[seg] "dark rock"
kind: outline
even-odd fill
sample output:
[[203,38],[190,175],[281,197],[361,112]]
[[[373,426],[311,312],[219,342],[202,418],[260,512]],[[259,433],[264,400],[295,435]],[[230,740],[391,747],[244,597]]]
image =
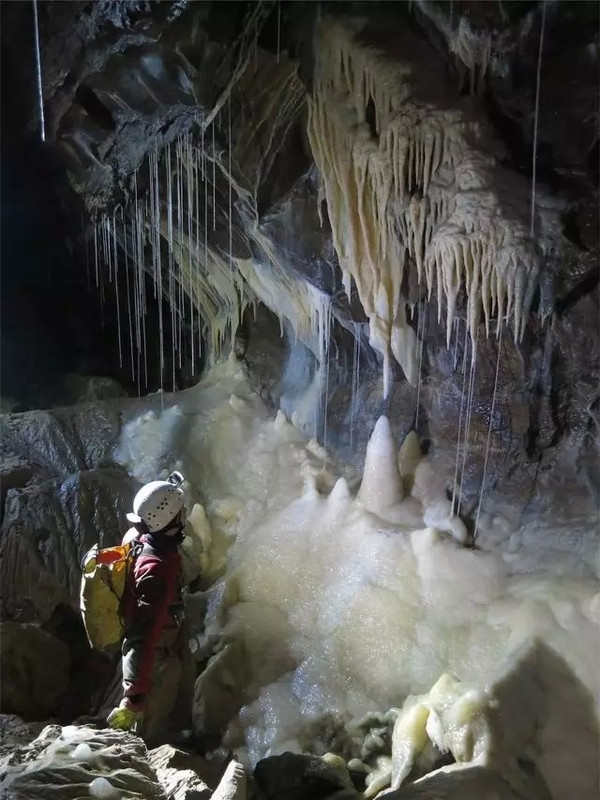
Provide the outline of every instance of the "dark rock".
[[7,492],[12,489],[24,487],[29,481],[33,475],[33,471],[30,465],[21,458],[17,456],[9,456],[0,462],[0,500],[3,507]]
[[47,620],[57,605],[62,603],[79,608],[80,565],[83,555],[95,543],[105,546],[119,542],[126,527],[125,514],[138,485],[121,469],[103,469],[76,473],[63,480],[51,481],[8,492],[0,542],[2,593],[5,614],[9,615],[28,597],[42,622]]
[[58,709],[59,703],[68,686],[70,658],[67,646],[47,632],[34,625],[25,625],[14,622],[1,622],[0,627],[1,701],[3,713],[16,714],[26,719],[41,719],[48,718]]
[[[43,630],[51,634],[68,647],[70,657],[69,682],[69,690],[63,697],[56,715],[60,720],[71,721],[82,715],[97,710],[104,695],[115,674],[118,655],[111,658],[91,649],[79,611],[70,606],[62,604],[56,606],[51,616],[42,626]],[[120,702],[120,695],[110,708]]]
[[342,797],[339,793],[345,790],[344,797],[349,798],[357,796],[350,783],[348,775],[342,775],[339,769],[333,767],[317,756],[296,754],[287,752],[281,755],[268,757],[258,762],[254,772],[254,777],[261,800],[319,800],[319,798]]
[[74,408],[59,408],[48,411],[36,411],[7,415],[2,418],[2,441],[0,445],[0,457],[3,463],[15,458],[28,465],[38,477],[53,478],[95,468],[110,460],[110,455],[119,434],[121,408],[116,404],[108,403],[83,404]]

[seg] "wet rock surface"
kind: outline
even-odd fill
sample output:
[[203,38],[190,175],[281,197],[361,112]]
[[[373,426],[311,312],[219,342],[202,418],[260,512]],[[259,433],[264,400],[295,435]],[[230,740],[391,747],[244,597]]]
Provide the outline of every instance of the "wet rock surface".
[[65,408],[48,411],[34,411],[2,416],[2,441],[0,455],[3,464],[11,464],[11,458],[28,465],[37,478],[57,478],[80,471],[95,469],[108,459],[119,432],[121,408],[117,405],[108,403],[91,403],[72,408]]
[[137,485],[120,469],[105,469],[74,473],[63,480],[50,481],[9,492],[6,499],[0,548],[2,563],[2,594],[5,613],[10,614],[28,597],[39,619],[45,622],[58,604],[63,603],[78,608],[81,558],[97,541],[102,547],[119,542],[124,528],[124,516]]
[[51,715],[66,721],[97,708],[116,668],[114,662],[90,649],[79,614],[80,562],[85,552],[96,542],[106,546],[120,541],[125,524],[125,515],[138,484],[113,462],[111,454],[120,429],[120,410],[107,401],[51,411],[36,411],[2,417],[2,470],[1,577],[2,629],[2,710],[31,719],[43,719]]

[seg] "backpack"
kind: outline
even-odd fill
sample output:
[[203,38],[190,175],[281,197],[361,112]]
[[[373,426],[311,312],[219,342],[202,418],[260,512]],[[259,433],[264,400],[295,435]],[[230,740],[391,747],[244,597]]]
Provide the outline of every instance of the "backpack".
[[141,542],[134,540],[124,545],[117,545],[102,549],[96,544],[86,553],[82,560],[82,574],[80,592],[80,610],[89,643],[92,648],[104,652],[115,652],[122,640],[125,626],[122,611],[122,604],[128,572],[134,561],[144,547]]

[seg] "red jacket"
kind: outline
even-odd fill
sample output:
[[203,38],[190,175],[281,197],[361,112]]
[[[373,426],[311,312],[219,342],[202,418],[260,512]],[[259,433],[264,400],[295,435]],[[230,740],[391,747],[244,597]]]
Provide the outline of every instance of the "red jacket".
[[156,648],[166,632],[172,633],[174,642],[179,625],[178,617],[181,607],[179,572],[181,559],[177,549],[178,543],[169,537],[144,533],[138,540],[143,546],[143,550],[136,558],[127,579],[123,609],[125,624],[125,643],[136,650],[135,670],[124,696],[146,695],[150,688]]

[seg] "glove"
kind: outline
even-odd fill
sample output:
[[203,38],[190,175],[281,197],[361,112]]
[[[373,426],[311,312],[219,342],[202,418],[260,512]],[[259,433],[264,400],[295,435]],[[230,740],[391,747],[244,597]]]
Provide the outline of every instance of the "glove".
[[143,710],[135,710],[130,707],[126,697],[119,706],[114,709],[109,715],[107,719],[107,724],[112,728],[117,730],[130,731],[134,733],[139,733],[142,726],[144,715]]

